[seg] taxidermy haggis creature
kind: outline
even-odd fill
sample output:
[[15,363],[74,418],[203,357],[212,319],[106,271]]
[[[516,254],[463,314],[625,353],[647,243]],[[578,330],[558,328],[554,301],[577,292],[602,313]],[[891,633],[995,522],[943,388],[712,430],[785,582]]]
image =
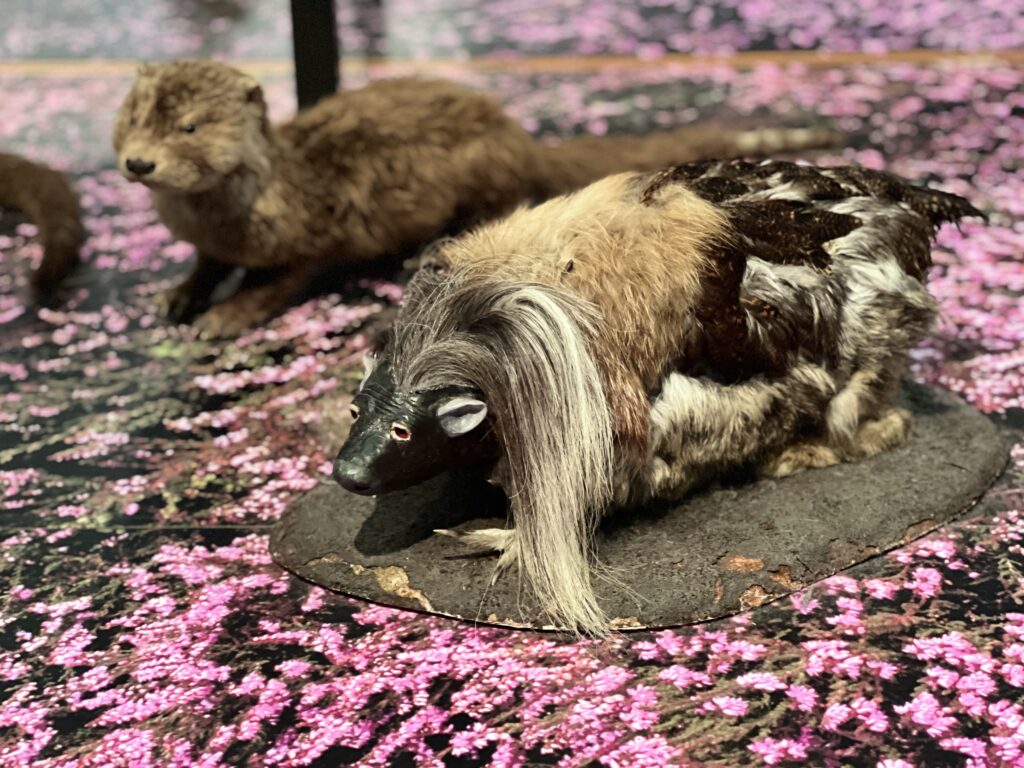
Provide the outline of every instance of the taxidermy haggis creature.
[[355,422],[335,464],[335,479],[352,492],[374,494],[400,489],[459,465],[489,461],[490,479],[507,491],[515,528],[444,533],[501,553],[498,566],[516,565],[541,602],[565,625],[596,634],[607,628],[592,585],[592,544],[596,522],[609,508],[676,496],[731,467],[749,464],[774,477],[869,457],[903,442],[910,415],[892,404],[909,349],[927,332],[936,308],[924,285],[930,263],[930,239],[940,224],[980,213],[966,201],[951,194],[911,186],[893,175],[854,167],[821,169],[782,162],[723,161],[686,165],[655,174],[618,174],[440,245],[414,279],[388,338],[368,359],[366,376],[352,406]]
[[[505,213],[524,201],[547,199],[619,170],[652,168],[708,157],[765,154],[833,143],[831,131],[811,129],[728,130],[707,126],[638,138],[581,138],[553,148],[538,143],[488,96],[448,82],[401,79],[378,81],[358,90],[336,94],[278,127],[271,126],[260,87],[253,79],[226,65],[209,61],[183,61],[143,67],[117,116],[113,141],[124,177],[150,186],[158,213],[175,237],[195,244],[198,255],[194,273],[162,298],[168,317],[181,322],[205,311],[196,322],[206,335],[232,335],[277,313],[316,271],[334,265],[362,265],[431,241],[451,230]],[[214,288],[235,267],[244,267],[249,274],[235,296],[208,309]]]
[[86,238],[86,232],[82,224],[79,199],[65,176],[58,172],[14,154],[0,153],[0,206],[19,209],[37,226],[43,250],[43,260],[29,280],[35,299],[44,299],[54,292],[63,278],[78,265],[80,249]]

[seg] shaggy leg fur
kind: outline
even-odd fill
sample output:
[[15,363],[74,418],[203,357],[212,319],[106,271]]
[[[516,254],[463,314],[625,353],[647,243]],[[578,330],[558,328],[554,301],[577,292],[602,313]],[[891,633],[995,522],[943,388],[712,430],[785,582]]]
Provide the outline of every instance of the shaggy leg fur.
[[779,478],[790,476],[806,469],[828,467],[839,463],[843,460],[840,454],[833,448],[823,443],[809,442],[802,442],[788,447],[760,467],[760,475],[767,477]]
[[860,427],[855,438],[855,448],[858,458],[867,458],[896,447],[905,442],[909,432],[911,418],[909,412],[904,409],[891,409],[877,419],[864,422]]
[[[660,496],[670,498],[683,496],[696,486],[706,475],[708,471],[684,462],[674,462],[655,456],[650,461],[646,469],[646,485],[649,496]],[[627,484],[622,489],[616,499],[622,505],[629,505],[634,502],[635,490]]]
[[807,469],[828,467],[846,461],[854,461],[873,456],[896,447],[905,441],[909,431],[910,413],[903,409],[891,409],[879,418],[861,422],[850,450],[842,451],[823,442],[801,442],[786,448],[759,468],[761,476],[779,478],[789,476]]
[[[820,369],[805,367],[780,380],[754,380],[738,385],[725,386],[676,374],[670,376],[651,412],[655,451],[641,475],[648,496],[681,496],[709,467],[741,463],[755,455],[760,446],[779,444],[795,431],[799,411],[811,412],[825,404],[831,381]],[[842,390],[828,404],[826,423],[828,437],[781,445],[772,456],[758,467],[762,477],[785,477],[810,468],[821,468],[872,456],[903,443],[909,429],[909,414],[901,409],[884,410],[879,418],[870,418],[891,401],[902,368],[894,363],[869,371],[856,371]]]
[[760,474],[769,477],[785,477],[806,469],[827,467],[846,461],[854,461],[876,455],[903,443],[909,430],[910,415],[906,410],[886,408],[895,396],[905,363],[900,357],[896,356],[879,365],[856,371],[845,386],[830,402],[826,415],[827,439],[801,442],[787,447],[760,467]]
[[[863,365],[852,374],[846,385],[829,404],[826,416],[826,421],[830,443],[856,458],[873,455],[901,442],[906,436],[906,424],[902,428],[902,434],[897,438],[899,417],[892,416],[885,433],[889,440],[897,440],[867,454],[860,447],[860,431],[875,419],[885,421],[894,411],[890,407],[899,390],[901,378],[906,368],[905,351],[901,350],[899,354]],[[905,417],[909,424],[909,413],[899,410]]]
[[831,457],[820,446],[800,445],[787,455],[788,444],[805,420],[805,414],[823,411],[834,391],[834,381],[821,367],[806,364],[798,366],[785,376],[778,379],[755,378],[739,384],[725,385],[704,379],[672,373],[665,381],[660,395],[652,407],[652,454],[638,478],[647,492],[632,502],[659,496],[677,496],[695,481],[723,467],[734,466],[757,459],[766,450],[782,451],[773,462],[776,466],[767,472],[790,474],[803,466],[820,465]]

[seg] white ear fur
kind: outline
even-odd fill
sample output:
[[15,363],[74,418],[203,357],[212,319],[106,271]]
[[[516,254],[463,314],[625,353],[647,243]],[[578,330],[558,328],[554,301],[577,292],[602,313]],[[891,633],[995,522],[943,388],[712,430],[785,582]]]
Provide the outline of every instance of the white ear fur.
[[437,417],[444,432],[451,437],[467,434],[481,424],[486,417],[488,412],[487,405],[482,401],[468,397],[455,397],[439,405],[437,412]]
[[363,358],[364,375],[359,387],[359,391],[361,391],[366,381],[369,377],[376,366],[377,362],[377,357],[373,353],[367,352]]

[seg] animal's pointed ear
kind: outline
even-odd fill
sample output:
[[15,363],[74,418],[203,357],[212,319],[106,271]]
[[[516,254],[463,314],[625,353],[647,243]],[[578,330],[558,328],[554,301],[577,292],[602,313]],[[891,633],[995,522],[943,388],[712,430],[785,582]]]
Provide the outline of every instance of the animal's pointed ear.
[[363,357],[363,364],[364,374],[359,389],[361,391],[365,383],[372,373],[376,366],[378,358],[376,354],[372,352],[366,352]]
[[266,107],[262,89],[259,83],[252,77],[247,76],[243,79],[242,86],[244,91],[246,102],[256,104],[262,107]]
[[136,73],[138,78],[148,77],[153,75],[155,70],[153,64],[144,63],[140,63],[137,68],[137,72]]
[[487,416],[488,411],[486,403],[471,397],[459,396],[447,400],[441,403],[436,412],[439,423],[446,434],[451,437],[467,434],[481,424]]

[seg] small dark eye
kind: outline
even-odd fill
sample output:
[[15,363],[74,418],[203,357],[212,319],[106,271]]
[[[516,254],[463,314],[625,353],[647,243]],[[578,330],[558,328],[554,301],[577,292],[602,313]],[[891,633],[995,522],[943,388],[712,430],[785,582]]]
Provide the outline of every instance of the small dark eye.
[[406,426],[396,422],[391,425],[390,434],[395,440],[404,442],[410,440],[412,436],[411,430]]
[[355,420],[359,418],[361,412],[359,406],[354,403],[350,405],[350,413],[353,420]]
[[136,118],[133,114],[129,119],[129,125],[132,126],[136,125]]
[[196,125],[193,123],[189,123],[184,126],[182,130],[186,133],[194,133],[196,129]]

